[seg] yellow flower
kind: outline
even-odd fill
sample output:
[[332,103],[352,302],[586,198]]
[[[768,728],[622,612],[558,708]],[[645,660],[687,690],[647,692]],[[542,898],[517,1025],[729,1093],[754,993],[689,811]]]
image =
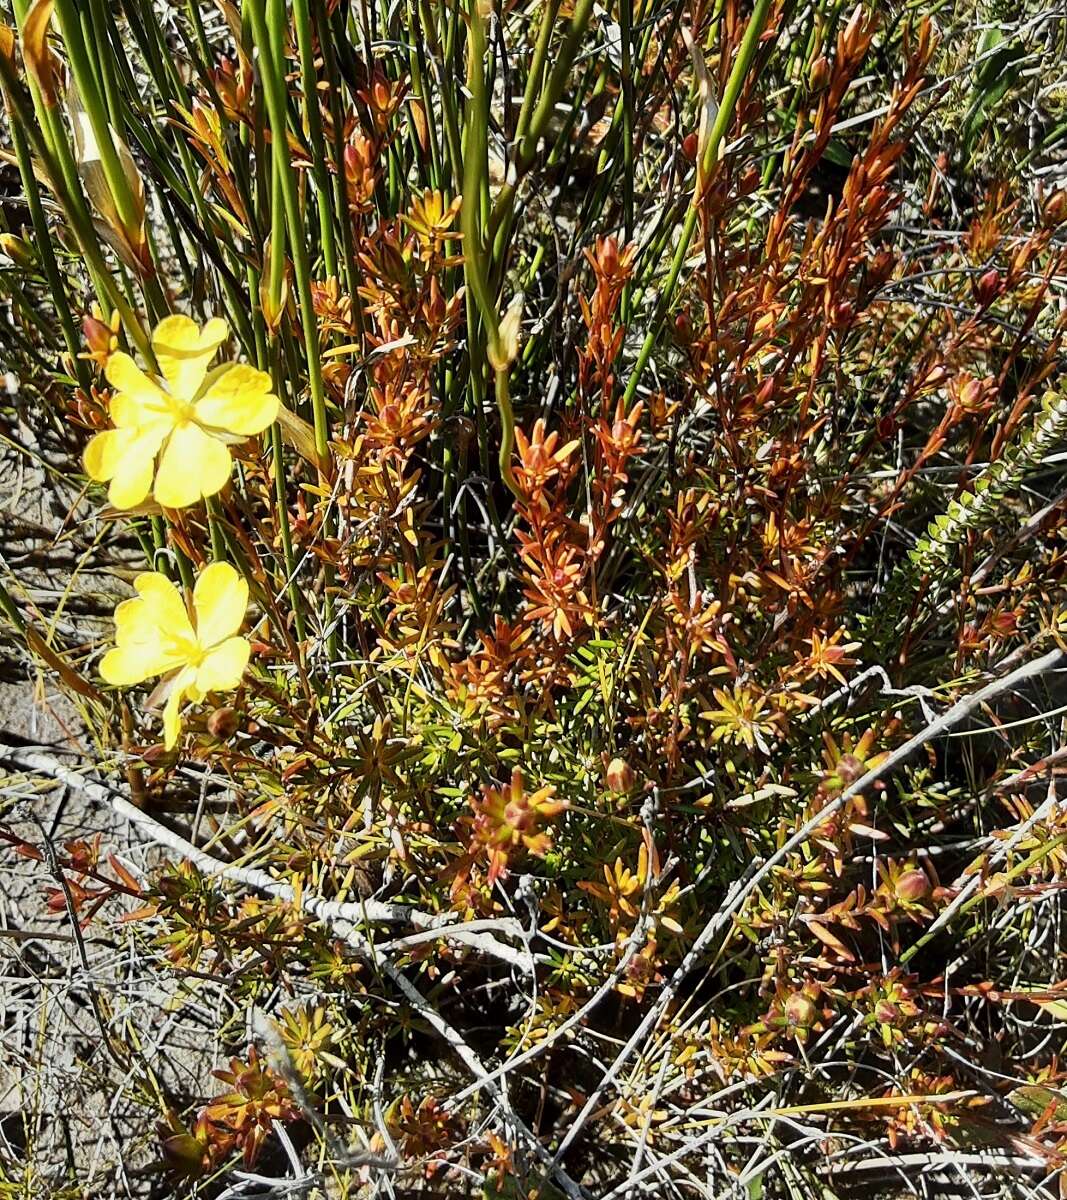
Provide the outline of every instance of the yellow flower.
[[413,200],[408,213],[401,215],[401,220],[417,234],[421,249],[425,252],[433,249],[435,245],[447,239],[458,239],[461,235],[450,228],[461,206],[461,198],[457,197],[446,207],[441,191],[427,190]]
[[122,686],[137,684],[155,676],[170,675],[169,692],[164,711],[164,743],[168,750],[177,742],[180,706],[186,697],[198,703],[207,693],[236,689],[249,659],[250,643],[243,637],[235,636],[244,619],[248,601],[248,585],[230,564],[214,562],[202,571],[193,590],[191,614],[174,583],[158,572],[141,573],[134,582],[138,596],[120,603],[115,610],[116,644],[102,659],[99,672],[107,683]]
[[229,479],[232,464],[228,444],[262,432],[278,417],[279,401],[271,392],[270,376],[245,364],[228,363],[208,373],[207,366],[229,333],[225,322],[215,317],[201,329],[186,316],[168,316],[157,326],[151,342],[163,376],[162,380],[146,375],[126,353],[110,354],[104,372],[114,391],[110,403],[110,415],[115,427],[93,436],[84,452],[84,465],[93,480],[110,481],[109,497],[115,508],[135,508],[153,491],[156,502],[171,509],[189,506],[220,491]]

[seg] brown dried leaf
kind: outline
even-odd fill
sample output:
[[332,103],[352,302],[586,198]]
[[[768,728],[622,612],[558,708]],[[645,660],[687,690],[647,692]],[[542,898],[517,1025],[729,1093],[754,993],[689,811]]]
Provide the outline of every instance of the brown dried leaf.
[[27,12],[22,31],[22,50],[27,69],[37,84],[43,100],[48,107],[53,107],[58,103],[61,77],[61,66],[48,44],[47,38],[54,7],[54,0],[34,0]]

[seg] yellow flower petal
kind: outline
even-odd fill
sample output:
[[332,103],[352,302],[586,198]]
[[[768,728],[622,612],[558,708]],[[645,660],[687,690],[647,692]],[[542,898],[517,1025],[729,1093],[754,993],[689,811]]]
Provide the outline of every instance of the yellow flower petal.
[[157,573],[144,573],[135,581],[139,596],[120,603],[115,609],[116,647],[105,656],[100,665],[101,676],[109,683],[127,686],[164,673],[187,663],[190,651],[196,649],[191,626],[176,588],[163,576]]
[[277,417],[279,406],[278,398],[271,393],[271,380],[269,375],[245,364],[233,364],[213,374],[195,408],[195,417],[201,424],[223,429],[238,435],[250,436],[261,432],[272,424]]
[[111,481],[109,497],[115,508],[126,509],[135,507],[145,499],[151,487],[155,456],[165,434],[165,428],[157,424],[138,429],[122,429],[106,430],[94,436],[86,446],[83,459],[87,474],[96,481]]
[[158,419],[169,411],[169,405],[166,395],[159,386],[140,369],[129,355],[119,352],[109,356],[105,370],[106,379],[121,397],[117,394],[111,401],[112,418],[118,424],[128,426],[145,424]]
[[196,630],[180,590],[161,572],[143,572],[133,582],[138,596],[119,604],[115,609],[116,645],[101,660],[100,673],[107,682],[121,686],[135,685],[155,675],[170,675],[163,717],[165,746],[170,750],[179,740],[181,707],[186,698],[199,702],[208,692],[230,690],[238,686],[252,651],[248,640],[232,634],[243,621],[248,598],[248,585],[230,564],[214,563],[204,569],[196,581],[193,596]]
[[146,664],[146,660],[137,647],[114,647],[106,653],[99,664],[99,674],[105,682],[118,686],[129,686],[143,681],[151,677],[153,672]]
[[113,423],[117,428],[136,429],[146,429],[160,424],[167,433],[176,422],[176,415],[161,391],[159,401],[153,406],[147,405],[125,393],[114,393],[110,402],[109,413]]
[[103,482],[112,479],[121,463],[136,439],[136,431],[127,429],[108,429],[94,435],[86,445],[83,455],[83,461],[87,474],[94,480]]
[[178,643],[185,643],[186,649],[192,652],[197,646],[196,636],[182,595],[173,582],[160,572],[145,572],[138,575],[134,583],[137,592],[150,607],[158,627],[162,634]]
[[249,643],[244,637],[231,637],[217,646],[207,654],[200,664],[196,676],[196,687],[202,693],[231,690],[237,687],[248,663],[251,648]]
[[135,508],[146,499],[151,489],[154,468],[155,452],[154,447],[150,452],[130,455],[121,462],[110,483],[108,497],[114,508],[123,510]]
[[208,649],[221,643],[236,633],[244,619],[248,602],[248,584],[229,563],[212,563],[204,569],[196,582],[193,597],[198,642],[202,649]]
[[208,364],[228,334],[226,322],[218,318],[210,319],[202,330],[187,316],[175,315],[166,318],[156,327],[152,339],[153,348],[172,395],[181,401],[192,401],[204,380]]
[[164,507],[179,508],[197,503],[202,497],[214,495],[227,483],[231,470],[231,460],[227,447],[217,439],[207,434],[192,422],[181,422],[174,430],[163,449],[153,491],[156,501]]
[[168,751],[176,745],[180,728],[180,708],[186,691],[194,682],[196,673],[195,668],[187,667],[178,674],[174,681],[163,712],[164,746]]
[[111,649],[101,660],[99,672],[105,682],[118,686],[130,686],[166,673],[178,666],[184,661],[180,655],[165,651],[158,641],[154,642],[139,641],[123,644]]

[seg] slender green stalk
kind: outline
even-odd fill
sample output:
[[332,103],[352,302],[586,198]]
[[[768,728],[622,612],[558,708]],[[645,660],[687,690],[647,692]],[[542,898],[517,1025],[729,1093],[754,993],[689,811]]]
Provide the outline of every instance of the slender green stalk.
[[11,126],[11,136],[44,273],[49,286],[72,367],[82,388],[88,389],[91,381],[86,362],[79,358],[80,340],[74,324],[66,286],[60,273],[33,169],[27,144],[18,123]]
[[[409,54],[409,67],[411,71],[415,97],[422,107],[425,128],[430,156],[427,173],[432,187],[438,189],[442,187],[441,170],[441,154],[436,123],[433,119],[432,99],[425,69],[425,52],[421,39],[415,38]],[[418,20],[413,6],[409,1],[407,8],[409,22],[415,29]],[[414,127],[414,116],[411,123]]]
[[[283,441],[280,427],[277,422],[271,428],[271,449],[276,503],[275,512],[282,549],[283,562],[287,579],[286,588],[294,618],[294,626],[298,642],[302,643],[306,635],[304,612],[304,598],[296,581],[296,564],[289,521]],[[275,364],[274,385],[279,395],[283,395],[280,371]]]
[[[284,321],[281,309],[283,295],[286,231],[293,256],[312,398],[317,453],[325,459],[329,449],[317,330],[310,290],[310,272],[287,139],[284,87],[279,87],[281,71],[280,47],[269,40],[266,20],[268,11],[259,0],[249,0],[246,6],[259,55],[261,83],[269,114],[272,134],[270,203],[272,218],[270,270],[267,285],[273,321]],[[280,429],[276,423],[270,431],[276,504],[275,509],[298,641],[303,641],[306,632],[302,598],[296,583],[296,569],[289,523],[284,450]],[[272,367],[275,390],[283,399],[286,393],[281,354],[275,354]],[[330,628],[333,609],[328,577],[324,605],[324,624]],[[270,11],[271,29],[280,39],[279,6],[272,4]],[[328,636],[328,650],[333,658],[337,641],[332,631]],[[262,368],[265,355],[265,345],[258,348]],[[320,191],[320,201],[329,194]],[[288,336],[281,341],[291,346]]]
[[633,25],[633,0],[620,0],[621,75],[622,79],[623,131],[623,192],[624,242],[628,244],[632,240],[634,227],[634,98],[632,53]]
[[247,0],[269,116],[274,148],[278,162],[305,345],[317,453],[324,459],[328,455],[329,435],[317,328],[311,292],[310,266],[305,239],[305,230],[288,145],[285,83],[281,59],[285,25],[278,19],[278,6],[272,5],[272,21],[269,32],[264,0]]
[[84,32],[74,0],[56,0],[56,9],[70,63],[72,75],[91,125],[100,155],[100,161],[122,225],[131,236],[139,229],[142,215],[137,204],[130,181],[122,165],[112,133],[108,112],[84,37]]
[[304,118],[312,155],[312,167],[315,184],[323,267],[327,276],[332,277],[337,274],[337,256],[330,199],[331,192],[330,179],[325,156],[325,146],[319,102],[311,21],[307,0],[293,0],[293,12],[301,70]]
[[578,0],[563,44],[560,48],[546,82],[539,94],[527,121],[519,114],[523,127],[516,143],[513,160],[509,165],[508,177],[498,194],[488,224],[489,241],[493,248],[493,263],[502,264],[506,254],[513,220],[518,184],[535,161],[537,145],[554,111],[574,61],[592,13],[593,0]]
[[110,124],[117,129],[122,127],[122,105],[115,72],[118,56],[113,53],[113,44],[110,37],[110,23],[106,17],[102,0],[90,0],[89,5],[82,10],[81,18],[83,34],[86,44],[92,49],[95,69],[99,78]]
[[[488,357],[495,371],[495,391],[501,423],[501,437],[498,460],[501,477],[512,492],[521,499],[521,493],[515,480],[511,463],[514,446],[514,420],[508,384],[509,354],[501,343],[499,321],[495,301],[490,293],[486,269],[480,199],[488,179],[487,147],[488,103],[484,72],[486,45],[484,17],[478,0],[472,0],[470,7],[470,36],[467,83],[471,98],[468,104],[464,148],[464,182],[461,221],[464,243],[464,267],[467,285],[487,334]],[[470,350],[472,379],[480,378],[483,362],[479,336],[468,319],[468,343]]]
[[[77,208],[83,226],[91,226],[92,220],[82,188],[66,131],[57,108],[47,103],[34,79],[30,77],[27,81],[33,107],[44,142],[54,155],[66,187],[69,202]],[[103,280],[90,263],[89,272],[93,287],[101,306],[106,308],[109,304],[108,292]],[[29,0],[13,0],[13,7],[18,28],[22,34],[29,9]]]
[[[225,314],[246,348],[252,345],[252,329],[248,314],[248,302],[235,267],[243,271],[243,262],[232,245],[216,235],[217,220],[210,211],[190,148],[183,137],[161,137],[151,122],[140,121],[127,102],[124,111],[125,125],[142,149],[147,172],[156,173],[162,183],[161,197],[175,212],[190,243],[209,259],[226,299]],[[133,0],[124,0],[123,13],[166,110],[177,104],[188,107],[190,98],[164,42],[156,20],[143,21],[144,14]],[[232,165],[256,236],[255,209],[248,199],[247,174],[239,157]],[[206,71],[202,69],[198,73],[215,102],[220,121],[226,123],[221,103]],[[119,71],[130,75],[122,58],[115,57]],[[176,149],[181,173],[174,168],[172,150]],[[184,254],[179,238],[175,239],[175,253]],[[119,37],[112,22],[111,31],[112,41]],[[131,75],[126,91],[136,87]]]
[[773,0],[757,0],[725,87],[721,102],[706,145],[703,149],[693,196],[667,278],[636,362],[625,389],[625,399],[628,403],[635,395],[642,375],[655,348],[664,319],[672,303],[689,248],[696,230],[704,188],[718,161],[720,145],[732,121],[736,104],[747,77],[772,8]]
[[284,201],[283,152],[276,139],[272,144],[270,160],[271,166],[270,206],[271,220],[271,229],[268,265],[268,292],[270,307],[270,321],[276,326],[280,321],[285,292],[286,238],[286,215]]
[[546,60],[559,7],[559,0],[546,0],[542,12],[542,17],[527,78],[527,82],[515,130],[515,142],[520,145],[527,137],[535,104],[540,92]]
[[[345,126],[339,71],[335,55],[325,54],[324,64],[328,87],[334,156],[333,203],[341,234],[341,251],[345,288],[352,301],[354,325],[361,334],[364,327],[362,303],[358,290],[360,275],[356,260],[353,224],[350,216],[344,170]],[[321,45],[330,44],[331,29],[327,22],[324,6],[316,5],[314,11],[317,35]]]
[[0,55],[0,74],[7,99],[15,120],[20,122],[33,150],[45,169],[61,206],[65,211],[82,253],[90,269],[100,280],[108,303],[119,312],[123,324],[151,367],[157,366],[150,340],[138,317],[116,285],[103,258],[94,229],[77,206],[68,190],[59,165],[41,130],[31,115],[12,65],[4,55]]

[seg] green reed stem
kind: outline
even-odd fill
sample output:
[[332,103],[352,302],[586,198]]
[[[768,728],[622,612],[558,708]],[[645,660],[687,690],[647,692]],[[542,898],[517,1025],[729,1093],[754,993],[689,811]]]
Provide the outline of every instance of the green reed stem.
[[47,173],[58,201],[66,216],[90,271],[98,278],[105,295],[106,303],[118,311],[125,327],[151,367],[158,368],[150,340],[138,317],[126,300],[107,268],[91,222],[75,202],[67,186],[60,166],[40,126],[34,121],[12,63],[4,55],[0,55],[0,73],[5,94],[13,116],[13,123],[20,122],[32,149]]
[[[514,217],[514,210],[519,182],[534,163],[538,143],[550,120],[568,77],[592,14],[593,0],[578,0],[566,35],[543,87],[537,92],[544,56],[547,52],[547,39],[541,63],[537,61],[537,52],[541,44],[540,34],[533,65],[537,74],[529,80],[519,121],[513,159],[509,166],[507,179],[497,195],[488,224],[489,243],[493,248],[493,262],[503,267]],[[528,119],[525,111],[532,106]]]
[[632,53],[633,0],[620,0],[621,73],[622,83],[623,127],[623,203],[624,243],[628,244],[632,240],[634,227],[634,93]]
[[[494,367],[496,398],[502,427],[498,458],[501,477],[512,493],[521,499],[521,494],[513,474],[511,459],[514,447],[514,419],[509,392],[507,354],[500,341],[499,322],[494,298],[490,294],[485,263],[484,238],[480,200],[488,180],[487,140],[488,104],[484,72],[486,41],[484,18],[479,0],[472,0],[469,11],[470,25],[467,83],[471,98],[468,104],[464,148],[464,179],[461,223],[464,241],[464,268],[467,285],[487,334],[488,356]],[[470,351],[472,380],[483,367],[481,339],[468,320],[468,344]]]
[[705,186],[717,166],[721,143],[732,121],[736,104],[754,59],[774,0],[757,0],[725,88],[718,112],[702,154],[692,199],[664,288],[661,293],[645,339],[626,387],[624,396],[626,403],[633,399],[641,378],[656,345],[664,319],[673,301],[685,260],[696,229]]
[[337,274],[337,254],[334,234],[330,176],[327,166],[315,63],[314,46],[308,0],[293,0],[293,12],[301,70],[304,118],[312,154],[312,171],[315,184],[323,267],[326,275],[331,278]]
[[88,390],[91,378],[86,362],[79,358],[80,341],[74,323],[66,287],[59,269],[32,165],[29,149],[19,125],[13,123],[11,129],[12,140],[38,250],[73,369],[82,388]]
[[134,231],[140,227],[141,217],[131,184],[123,168],[112,134],[108,111],[84,36],[84,32],[74,0],[56,0],[56,12],[67,51],[74,82],[91,125],[100,155],[101,165],[114,201],[120,222],[127,231]]
[[280,6],[272,2],[272,20],[268,29],[264,0],[247,0],[247,8],[251,18],[253,37],[259,56],[259,65],[273,139],[272,146],[279,168],[305,346],[317,454],[324,458],[328,455],[329,435],[317,327],[312,298],[310,269],[303,219],[288,145],[286,99],[283,60],[285,26]]

